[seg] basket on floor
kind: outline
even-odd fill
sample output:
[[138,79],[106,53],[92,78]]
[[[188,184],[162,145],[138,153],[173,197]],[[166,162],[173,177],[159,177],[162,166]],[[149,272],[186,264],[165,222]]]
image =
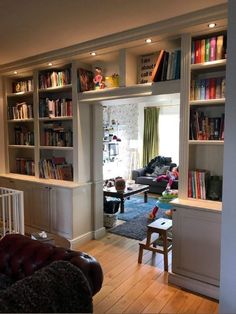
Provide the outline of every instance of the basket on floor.
[[118,213],[110,214],[104,213],[104,226],[108,228],[111,228],[115,226],[117,221],[118,215]]

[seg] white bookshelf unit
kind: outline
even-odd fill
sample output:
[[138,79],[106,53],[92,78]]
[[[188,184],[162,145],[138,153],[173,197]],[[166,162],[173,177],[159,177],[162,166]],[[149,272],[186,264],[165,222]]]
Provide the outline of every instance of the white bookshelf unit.
[[[17,81],[18,77],[13,74],[13,64],[1,68],[1,74],[5,82],[4,116],[0,117],[4,121],[6,144],[0,143],[4,156],[0,164],[0,185],[24,190],[26,225],[29,231],[43,230],[66,237],[73,244],[101,236],[105,234],[103,223],[103,179],[102,174],[103,154],[103,128],[102,105],[107,102],[120,103],[155,101],[155,96],[180,93],[180,158],[179,199],[174,202],[175,210],[173,219],[174,231],[173,272],[169,275],[169,280],[189,289],[217,298],[219,279],[218,267],[220,243],[221,202],[209,200],[200,200],[188,197],[188,170],[203,169],[209,170],[212,175],[223,175],[223,157],[224,147],[223,140],[190,138],[190,110],[199,110],[210,114],[209,118],[223,114],[225,101],[224,97],[207,100],[203,99],[190,99],[191,79],[202,79],[222,75],[225,71],[226,60],[219,60],[191,65],[191,38],[203,38],[212,34],[207,28],[208,21],[214,20],[218,26],[216,33],[224,31],[227,27],[227,5],[220,5],[212,8],[148,25],[144,27],[105,37],[55,51],[46,55],[23,60],[14,64],[20,75],[19,80],[32,77],[32,90],[12,93],[12,81]],[[158,53],[162,49],[171,52],[181,48],[181,79],[139,84],[139,62],[141,57],[153,53]],[[81,68],[93,72],[97,66],[102,68],[104,77],[119,74],[119,83],[118,87],[80,92],[78,88],[78,73]],[[73,167],[73,180],[68,180],[41,178],[39,166],[40,159],[51,159],[62,157]],[[41,114],[40,100],[48,98],[51,100],[68,99],[72,100],[72,114],[60,115],[50,113],[49,115]],[[44,86],[39,83],[42,74],[67,68],[69,64],[71,71],[71,81],[62,86]],[[22,118],[15,121],[8,117],[8,105],[12,106],[19,101],[27,101],[33,105],[33,116],[28,119]],[[30,145],[23,140],[23,145],[15,142],[14,131],[18,127],[26,128],[34,134],[34,141]],[[33,160],[35,170],[33,175],[18,172],[16,168],[16,159],[21,157]],[[55,131],[72,132],[72,141],[61,140],[56,142],[46,133],[50,129]],[[197,264],[197,260],[204,259],[211,264],[210,253],[214,259],[215,267],[205,267],[201,261]],[[151,37],[154,41],[150,44],[144,43],[146,37]],[[192,253],[197,257],[194,264],[190,258]],[[98,53],[94,58],[89,53],[94,50]],[[185,270],[188,260],[190,269]],[[212,234],[208,237],[208,227]],[[53,63],[52,67],[47,66],[49,62]],[[200,245],[204,239],[204,246]],[[193,274],[197,270],[198,276]]]
[[[219,298],[220,267],[221,212],[222,208],[221,198],[213,199],[209,192],[210,182],[206,176],[223,176],[224,131],[225,81],[226,60],[222,54],[221,59],[214,61],[191,63],[191,58],[193,54],[193,41],[205,41],[204,38],[217,38],[218,34],[211,33],[193,37],[189,34],[184,36],[183,48],[187,56],[182,65],[186,75],[186,79],[182,81],[181,96],[184,104],[183,115],[186,120],[181,122],[181,132],[186,134],[181,143],[184,148],[180,161],[181,165],[180,198],[173,201],[174,210],[173,219],[173,249],[172,272],[169,277],[170,282],[217,299]],[[208,85],[211,80],[212,87]],[[213,124],[217,122],[217,127]]]

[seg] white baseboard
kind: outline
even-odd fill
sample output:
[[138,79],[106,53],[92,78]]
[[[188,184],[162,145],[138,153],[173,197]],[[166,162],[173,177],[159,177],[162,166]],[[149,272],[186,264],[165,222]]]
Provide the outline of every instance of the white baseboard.
[[71,248],[73,251],[74,247],[76,249],[78,249],[78,245],[81,245],[93,239],[93,232],[92,231],[85,234],[79,236],[70,240],[69,240],[71,244]]
[[190,278],[177,274],[170,272],[169,271],[168,279],[168,283],[174,284],[181,287],[197,293],[219,300],[219,288],[220,287],[209,284]]
[[94,234],[94,239],[99,239],[105,236],[106,234],[106,229],[107,228],[103,227],[99,229],[98,229],[93,232]]

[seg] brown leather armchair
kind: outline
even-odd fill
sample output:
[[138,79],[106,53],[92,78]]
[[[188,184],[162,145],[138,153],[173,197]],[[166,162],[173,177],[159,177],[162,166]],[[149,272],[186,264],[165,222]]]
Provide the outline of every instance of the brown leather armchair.
[[[82,280],[86,282],[85,296],[87,291],[89,290],[90,298],[100,290],[103,282],[103,273],[100,265],[95,258],[85,253],[55,246],[51,244],[41,242],[19,234],[9,234],[0,240],[0,274],[3,276],[7,276],[13,283],[10,288],[17,285],[17,290],[19,287],[19,283],[22,282],[27,286],[32,284],[27,278],[32,278],[40,275],[38,274],[57,262],[54,261],[63,261],[70,265],[74,265],[71,273],[79,268],[80,272],[83,277]],[[66,278],[68,273],[68,281],[74,281],[75,276],[73,277],[68,270],[64,273]],[[1,296],[1,302],[9,299],[9,296],[2,300],[4,296],[5,290]],[[75,299],[80,296],[75,292]],[[39,278],[37,285],[42,281]],[[39,313],[41,308],[36,308]]]

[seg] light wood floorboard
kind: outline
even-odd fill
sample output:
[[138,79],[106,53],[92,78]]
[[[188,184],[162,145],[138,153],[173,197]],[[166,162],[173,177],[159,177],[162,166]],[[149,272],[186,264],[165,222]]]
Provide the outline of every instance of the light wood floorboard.
[[[154,255],[150,252],[144,250],[143,260],[143,264],[138,264],[138,250],[139,248],[138,241],[108,233],[105,237],[99,240],[92,240],[77,249],[86,252],[94,256],[101,264],[104,274],[104,279],[103,286],[100,292],[95,295],[93,299],[95,314],[110,313],[164,313],[168,314],[183,313],[190,314],[194,313],[201,314],[207,314],[218,313],[218,302],[183,290],[173,285],[168,285],[168,273],[164,271],[163,262],[163,255],[159,254]],[[169,264],[171,268],[171,251],[169,254]]]

